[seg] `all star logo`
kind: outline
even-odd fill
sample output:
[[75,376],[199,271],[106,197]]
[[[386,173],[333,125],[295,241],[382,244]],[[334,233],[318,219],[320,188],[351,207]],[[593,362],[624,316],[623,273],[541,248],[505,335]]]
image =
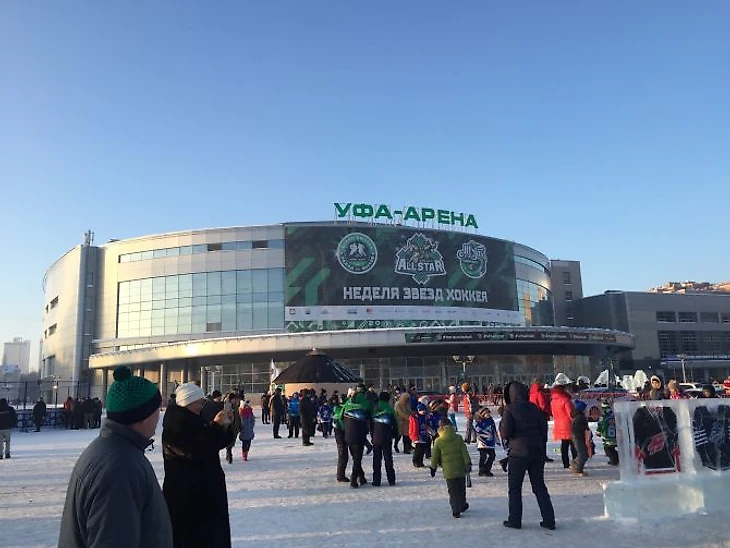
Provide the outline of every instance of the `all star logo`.
[[341,239],[337,246],[336,255],[339,263],[346,271],[355,274],[363,274],[368,272],[373,268],[377,261],[378,256],[377,247],[371,238],[364,234],[355,232],[348,234]]
[[396,259],[395,272],[399,274],[409,275],[419,284],[424,285],[431,277],[445,275],[446,271],[442,254],[438,250],[438,242],[429,238],[421,233],[416,233],[407,240],[406,244],[396,252]]
[[457,257],[461,270],[467,277],[475,279],[481,278],[486,274],[488,261],[486,247],[482,244],[473,240],[470,240],[463,244],[457,253]]

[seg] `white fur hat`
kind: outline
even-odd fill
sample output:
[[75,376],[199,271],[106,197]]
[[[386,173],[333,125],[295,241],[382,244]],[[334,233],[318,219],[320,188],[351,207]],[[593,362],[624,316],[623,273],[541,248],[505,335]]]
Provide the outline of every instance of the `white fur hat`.
[[180,406],[184,407],[198,400],[203,399],[205,395],[201,387],[192,382],[179,385],[175,392],[176,396],[176,404]]
[[572,382],[565,374],[561,372],[556,375],[555,380],[553,384],[553,387],[558,386],[565,386],[571,384]]

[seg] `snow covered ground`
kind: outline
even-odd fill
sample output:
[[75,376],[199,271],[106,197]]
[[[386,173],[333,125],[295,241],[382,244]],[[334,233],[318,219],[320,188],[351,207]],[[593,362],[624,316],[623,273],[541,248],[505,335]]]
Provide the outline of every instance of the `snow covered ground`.
[[[258,424],[249,462],[223,463],[227,479],[233,546],[245,546],[254,541],[258,547],[293,544],[299,547],[322,546],[330,542],[349,547],[386,545],[409,546],[506,546],[522,544],[535,547],[637,546],[645,547],[730,546],[729,514],[676,517],[662,521],[632,520],[619,522],[603,517],[602,482],[618,480],[618,469],[608,467],[600,447],[585,469],[591,475],[581,479],[562,469],[554,443],[549,447],[555,462],[547,465],[545,478],[555,507],[558,529],[550,532],[539,527],[540,517],[529,483],[525,481],[523,530],[506,530],[501,523],[507,517],[506,476],[495,462],[494,478],[474,478],[474,487],[466,491],[471,508],[458,520],[451,516],[445,484],[440,471],[433,480],[426,469],[412,469],[409,455],[395,455],[397,486],[352,488],[335,482],[336,449],[333,438],[314,437],[314,447],[303,447],[300,440],[273,440],[270,426]],[[39,433],[13,433],[12,459],[0,461],[0,547],[55,547],[68,478],[78,456],[99,430],[87,431],[46,431]],[[164,479],[161,449],[158,443],[148,455],[160,479]],[[473,462],[477,462],[476,447],[469,445]],[[365,458],[366,473],[371,474],[371,463]]]

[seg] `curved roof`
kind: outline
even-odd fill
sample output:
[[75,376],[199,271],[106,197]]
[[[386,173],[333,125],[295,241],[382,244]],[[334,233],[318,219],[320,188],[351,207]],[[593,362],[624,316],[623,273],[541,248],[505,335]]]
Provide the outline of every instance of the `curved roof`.
[[317,349],[314,349],[298,360],[282,372],[273,382],[277,384],[294,383],[311,383],[315,384],[328,383],[354,383],[363,381],[360,377],[335,360]]

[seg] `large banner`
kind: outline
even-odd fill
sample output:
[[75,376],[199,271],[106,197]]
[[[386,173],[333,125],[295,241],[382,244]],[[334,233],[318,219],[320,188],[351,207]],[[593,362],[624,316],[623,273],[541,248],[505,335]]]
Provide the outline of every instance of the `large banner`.
[[408,227],[378,226],[368,227],[287,225],[285,251],[286,273],[286,296],[285,319],[288,331],[382,327],[398,327],[434,325],[524,325],[524,319],[518,310],[513,243],[459,232],[436,231]]

